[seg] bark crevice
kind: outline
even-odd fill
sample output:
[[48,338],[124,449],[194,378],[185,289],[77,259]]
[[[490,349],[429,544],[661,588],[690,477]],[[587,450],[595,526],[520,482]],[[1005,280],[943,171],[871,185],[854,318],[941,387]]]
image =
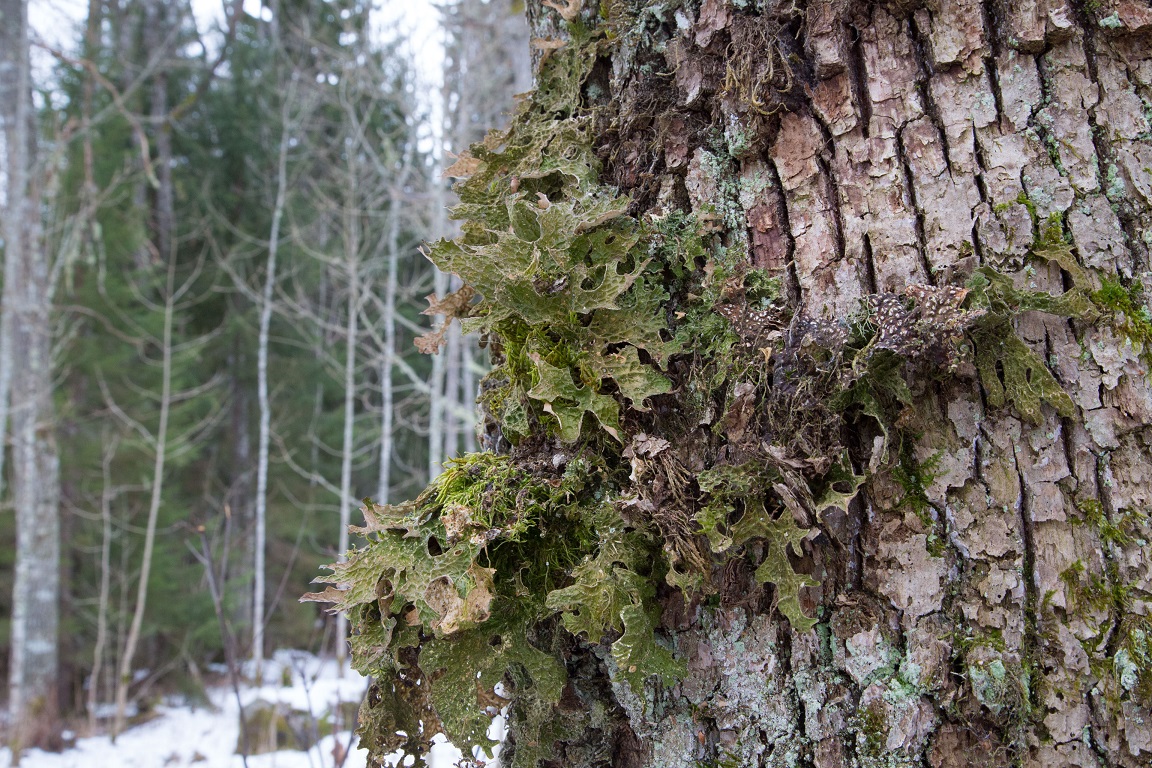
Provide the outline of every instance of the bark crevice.
[[[904,127],[896,129],[896,139],[895,144],[897,159],[902,169],[905,186],[908,197],[908,204],[915,214],[915,228],[917,243],[917,251],[926,281],[931,285],[936,285],[935,271],[930,262],[928,254],[928,245],[925,224],[925,211],[919,201],[914,180],[914,174],[909,159],[904,136]],[[877,293],[873,276],[872,292]]]
[[[937,131],[943,152],[943,157],[949,177],[953,176],[952,152],[944,121],[932,90],[932,80],[935,75],[935,68],[928,50],[928,43],[919,29],[914,16],[910,15],[907,20],[909,37],[912,43],[912,51],[917,64],[918,76],[916,80],[916,86],[921,98],[924,111]],[[898,137],[903,126],[896,127]]]
[[879,293],[874,260],[874,255],[872,246],[870,233],[864,232],[862,239],[862,245],[863,263],[865,274],[865,284],[866,288],[870,293],[875,294]]
[[995,106],[997,124],[1003,128],[1003,121],[1006,114],[1000,80],[1000,75],[996,62],[1000,60],[1002,53],[998,30],[1002,28],[1003,22],[998,16],[993,0],[981,0],[981,12],[984,40],[987,47],[987,52],[983,59],[984,68],[988,75]]
[[804,294],[797,272],[795,259],[796,249],[796,239],[792,227],[787,199],[776,162],[770,155],[764,155],[763,160],[772,188],[778,191],[776,203],[780,224],[785,240],[785,284],[790,304],[797,307],[803,306]]
[[872,103],[867,87],[868,73],[864,53],[861,33],[855,26],[847,25],[846,33],[849,40],[848,70],[850,74],[852,98],[859,120],[859,124],[863,138],[868,138],[870,134],[870,126],[872,115]]
[[846,238],[839,184],[831,162],[835,152],[836,142],[830,127],[816,109],[808,112],[821,132],[821,146],[815,157],[834,224],[834,231],[836,246],[836,261],[843,262],[846,255]]
[[[1023,551],[1021,559],[1024,596],[1024,624],[1020,650],[1022,664],[1027,668],[1038,671],[1040,659],[1040,639],[1038,608],[1039,604],[1036,565],[1036,547],[1034,525],[1028,495],[1029,483],[1019,460],[1017,447],[1012,456],[1012,465],[1017,477],[1019,492],[1018,505]],[[1032,711],[1038,711],[1043,705],[1039,696],[1039,685],[1033,684],[1027,689]]]
[[[1114,208],[1123,235],[1124,245],[1132,262],[1134,274],[1149,268],[1144,255],[1146,251],[1138,246],[1141,241],[1139,218],[1135,215],[1128,194],[1116,195],[1109,182],[1110,171],[1118,173],[1115,150],[1105,133],[1106,126],[1099,123],[1098,104],[1086,109],[1092,144],[1095,150],[1097,179],[1100,189]],[[1096,36],[1090,23],[1085,23],[1082,43],[1088,75],[1098,94],[1102,96],[1104,89],[1098,70]]]
[[[1110,484],[1107,474],[1108,455],[1105,451],[1096,455],[1095,469],[1096,473],[1097,499],[1104,517],[1114,526],[1117,522],[1117,514],[1110,491]],[[1109,628],[1105,634],[1103,644],[1106,658],[1115,658],[1121,638],[1121,625],[1124,619],[1122,606],[1117,601],[1112,601],[1109,607]],[[1104,574],[1110,588],[1121,588],[1122,584],[1117,583],[1119,567],[1113,546],[1110,542],[1102,541],[1100,549],[1105,565]]]

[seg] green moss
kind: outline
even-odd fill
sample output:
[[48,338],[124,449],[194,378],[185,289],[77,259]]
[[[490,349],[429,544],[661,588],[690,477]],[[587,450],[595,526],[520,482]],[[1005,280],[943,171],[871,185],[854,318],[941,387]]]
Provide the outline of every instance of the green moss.
[[1033,226],[1036,226],[1038,219],[1038,212],[1035,204],[1027,194],[1023,191],[1021,191],[1016,198],[1016,202],[1026,207],[1033,222]]
[[1076,506],[1082,517],[1072,522],[1089,525],[1098,533],[1102,542],[1107,545],[1125,546],[1142,541],[1141,535],[1148,520],[1147,515],[1136,510],[1121,510],[1113,517],[1108,515],[1100,502],[1094,499],[1079,501]]
[[[1090,612],[1101,620],[1093,636],[1080,640],[1089,654],[1089,661],[1094,675],[1098,679],[1103,697],[1117,711],[1124,700],[1133,700],[1145,706],[1152,704],[1152,619],[1133,611],[1137,592],[1133,585],[1124,582],[1114,561],[1106,558],[1104,573],[1091,573],[1080,559],[1059,575],[1070,599],[1070,608],[1091,624]],[[1126,542],[1134,542],[1122,521],[1112,535]],[[1102,532],[1115,528],[1110,524],[1101,528]],[[1085,521],[1091,524],[1093,515]]]
[[859,709],[856,714],[857,736],[857,751],[862,757],[875,760],[883,757],[888,752],[886,747],[888,732],[888,725],[883,706],[880,702],[874,702],[870,705]]
[[946,549],[946,542],[938,533],[938,524],[934,515],[935,511],[926,491],[935,478],[937,469],[943,457],[942,452],[937,452],[922,462],[916,460],[907,441],[901,446],[900,462],[891,469],[893,478],[902,489],[903,495],[897,503],[897,508],[909,510],[917,516],[928,532],[927,539],[928,553],[935,557],[942,557]]
[[1090,295],[1092,300],[1106,317],[1111,318],[1113,327],[1120,335],[1131,343],[1147,367],[1152,371],[1152,314],[1143,294],[1143,285],[1138,281],[1133,281],[1126,287],[1119,279],[1106,276],[1100,276],[1101,287]]
[[966,657],[971,650],[978,647],[987,647],[999,652],[1006,651],[1006,645],[1001,630],[994,628],[989,629],[968,626],[954,630],[950,638],[950,646],[958,658]]

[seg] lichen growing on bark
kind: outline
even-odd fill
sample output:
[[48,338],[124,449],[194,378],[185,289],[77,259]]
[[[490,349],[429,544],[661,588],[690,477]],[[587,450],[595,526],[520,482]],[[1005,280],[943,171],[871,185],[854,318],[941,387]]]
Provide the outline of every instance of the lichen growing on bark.
[[[922,764],[935,706],[954,723],[997,730],[997,748],[1020,758],[1045,712],[1039,645],[1053,641],[1050,597],[989,568],[988,583],[1024,591],[1026,643],[1008,644],[995,632],[963,638],[941,626],[904,648],[858,592],[823,593],[832,538],[858,552],[849,518],[880,525],[864,504],[884,505],[916,531],[900,563],[927,573],[896,573],[907,582],[955,569],[966,543],[956,531],[957,506],[938,500],[959,469],[918,445],[936,395],[960,384],[983,393],[979,417],[1034,428],[1076,420],[1082,408],[1059,371],[1018,328],[1037,317],[1111,326],[1146,351],[1149,325],[1136,292],[1108,273],[1083,266],[1066,240],[1061,216],[1040,217],[1036,202],[1021,193],[1036,235],[1009,258],[974,260],[974,235],[959,252],[968,266],[874,284],[855,295],[834,293],[840,313],[801,302],[816,273],[790,273],[746,219],[746,198],[796,192],[798,181],[763,163],[736,179],[773,115],[801,96],[789,72],[752,72],[747,56],[725,70],[717,50],[691,63],[666,42],[673,25],[693,29],[698,49],[728,23],[771,25],[771,62],[800,60],[781,45],[800,33],[800,12],[757,22],[765,7],[708,1],[701,5],[606,3],[599,28],[577,2],[565,5],[565,39],[544,44],[537,90],[522,103],[510,127],[475,146],[456,164],[463,235],[431,246],[429,257],[469,286],[434,305],[486,339],[495,363],[481,390],[489,452],[457,460],[415,503],[387,508],[365,506],[367,544],[333,567],[332,587],[314,596],[351,613],[357,669],[381,679],[363,708],[361,732],[375,759],[398,747],[417,755],[441,729],[460,746],[487,746],[487,716],[508,704],[512,723],[511,765],[535,766],[563,744],[573,765],[601,765],[636,747],[644,722],[653,753],[691,765],[682,740],[697,739],[702,765],[763,758],[770,748],[742,738],[729,710],[708,696],[756,702],[757,729],[784,737],[826,715],[840,717],[860,765]],[[729,75],[714,93],[727,125],[687,125],[701,116],[671,107],[666,94],[642,87],[625,106],[613,102],[607,72],[624,61],[650,78]],[[747,680],[715,682],[710,639],[762,645],[761,662],[811,687],[759,701]],[[1143,692],[1149,653],[1145,628],[1131,623],[1112,634],[1117,699]],[[1084,583],[1074,569],[1064,572],[1071,595],[1111,615],[1125,604],[1115,584]],[[807,741],[776,752],[773,765],[812,759]],[[895,586],[903,616],[919,619],[916,588]],[[641,169],[660,165],[686,173],[661,186]],[[953,676],[969,698],[931,703]],[[1058,275],[1062,290],[1045,290],[1029,277],[1042,269]],[[1026,467],[1018,456],[1002,485],[1021,489]],[[653,67],[654,53],[686,64],[671,76]],[[760,203],[756,215],[779,222],[779,211]],[[772,85],[772,94],[751,93],[749,82]],[[854,611],[876,626],[847,626]],[[808,199],[790,212],[808,216]],[[421,342],[433,350],[440,331]]]
[[[332,567],[331,587],[309,598],[328,601],[353,617],[353,656],[361,673],[393,676],[416,660],[440,727],[458,744],[486,746],[483,706],[510,668],[526,672],[516,696],[540,701],[540,712],[558,701],[564,667],[528,641],[535,628],[555,616],[569,634],[594,645],[611,636],[611,671],[642,700],[649,678],[671,686],[686,670],[657,637],[656,588],[665,580],[689,589],[712,576],[694,541],[698,530],[689,517],[663,514],[617,469],[625,443],[633,474],[654,471],[666,482],[676,461],[661,456],[671,446],[648,441],[620,416],[648,411],[650,398],[669,393],[672,384],[657,367],[685,343],[667,318],[663,272],[696,273],[693,256],[708,257],[698,235],[689,226],[653,221],[643,226],[626,214],[627,201],[600,184],[581,104],[584,81],[602,39],[574,24],[567,46],[552,53],[541,74],[541,84],[505,134],[492,135],[458,163],[460,204],[453,214],[466,219],[461,239],[434,244],[429,255],[440,267],[458,273],[481,298],[479,303],[444,298],[435,305],[485,334],[502,362],[489,378],[501,381],[501,394],[487,403],[503,434],[520,443],[548,431],[559,444],[576,443],[579,454],[535,469],[527,451],[471,456],[455,463],[415,502],[395,507],[365,506],[367,545]],[[810,522],[817,505],[805,478],[781,458],[778,468],[726,497],[741,506],[742,518],[731,525],[730,558],[756,540],[765,542],[755,579],[777,585],[780,609],[802,628],[813,623],[800,609],[799,588],[816,582],[793,571],[787,547],[797,551],[805,534],[795,518]],[[738,300],[765,301],[764,315],[779,314],[777,285],[752,273]],[[745,278],[730,269],[713,273],[705,294],[715,301],[730,281]],[[411,738],[376,734],[372,754],[411,744]],[[776,484],[792,511],[765,508],[763,497]],[[690,482],[678,489],[676,502],[692,509],[697,493]],[[828,496],[841,476],[817,463]],[[735,362],[716,347],[716,369]],[[437,726],[427,723],[420,741],[425,742]],[[682,544],[661,554],[660,541]],[[848,497],[860,485],[849,473]],[[379,727],[380,717],[365,717],[368,727]]]

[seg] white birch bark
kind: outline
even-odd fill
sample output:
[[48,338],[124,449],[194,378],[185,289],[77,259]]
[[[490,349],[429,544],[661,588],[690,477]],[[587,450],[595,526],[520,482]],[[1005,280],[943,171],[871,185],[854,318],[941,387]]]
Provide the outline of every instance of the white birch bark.
[[27,109],[21,96],[28,88],[27,47],[26,39],[27,27],[26,1],[21,0],[5,0],[0,10],[0,98],[3,109],[6,173],[3,229],[5,259],[3,276],[4,299],[0,308],[0,491],[3,486],[12,372],[12,345],[13,301],[10,296],[18,281],[18,267],[22,250],[23,205],[22,198],[26,187],[27,165]]
[[[444,350],[433,356],[431,376],[429,382],[428,465],[429,483],[441,473],[444,456],[445,386],[446,361],[447,356]],[[448,277],[437,269],[434,280],[434,293],[440,297],[448,291]],[[444,315],[433,315],[433,327],[439,327],[444,321]],[[438,194],[438,218],[443,218],[439,211],[443,206],[439,202],[443,196]]]
[[389,224],[387,252],[387,269],[383,305],[384,343],[380,360],[381,411],[380,454],[376,502],[382,505],[388,504],[390,495],[394,413],[393,371],[396,346],[396,297],[398,288],[399,244],[401,194],[403,178],[407,175],[408,153],[406,149],[405,167],[402,173],[401,181],[393,186],[390,196]]
[[[443,428],[445,404],[444,387],[446,356],[443,351],[433,356],[431,373],[429,381],[428,466],[429,483],[441,473],[444,454],[444,433]],[[434,174],[433,191],[433,219],[432,234],[434,238],[446,236],[448,228],[446,211],[447,199],[446,191],[439,167]],[[449,280],[448,275],[436,269],[434,276],[434,293],[438,296],[443,296],[448,290]],[[433,317],[433,327],[440,327],[444,321],[444,316],[436,313]]]
[[[352,497],[352,469],[356,387],[355,374],[358,324],[359,286],[358,268],[354,256],[356,250],[349,250],[353,258],[349,273],[348,315],[346,329],[346,355],[344,373],[344,417],[341,462],[340,507],[340,524],[338,550],[341,561],[350,546],[348,529],[355,501]],[[346,656],[347,650],[344,640],[347,633],[347,618],[341,614],[337,622],[337,657],[342,663]]]
[[256,674],[260,675],[264,656],[265,564],[268,470],[271,417],[268,390],[268,346],[280,237],[280,231],[287,195],[287,157],[293,131],[289,116],[296,92],[297,78],[293,73],[281,112],[281,134],[277,162],[277,185],[268,245],[268,258],[260,311],[258,339],[257,383],[259,416],[257,483],[255,506],[255,523],[252,634],[252,659]]
[[[49,267],[42,243],[41,194],[36,173],[36,144],[31,102],[27,4],[21,0],[5,0],[0,5],[0,111],[4,121],[7,185],[4,227],[5,253],[5,279],[0,336],[0,424],[12,420],[13,460],[13,502],[16,510],[17,554],[14,574],[9,683],[10,734],[14,762],[18,763],[22,748],[35,745],[49,746],[58,739],[58,705],[57,698],[60,543],[59,538],[59,467],[54,435],[52,396]],[[12,409],[5,414],[10,396]]]
[[465,421],[463,427],[463,454],[471,453],[477,451],[476,419],[475,415],[476,411],[475,404],[478,392],[476,375],[478,366],[474,354],[477,344],[476,336],[470,335],[463,338],[461,346],[461,411],[465,411],[471,414],[471,418]]
[[[459,448],[459,433],[462,420],[459,416],[461,401],[461,368],[463,364],[463,340],[458,323],[453,323],[448,332],[446,344],[443,355],[445,359],[443,428],[444,440],[442,448],[442,461],[446,461],[456,455]],[[453,280],[449,284],[453,290],[457,281]]]
[[[356,366],[358,342],[360,302],[361,198],[357,187],[362,182],[359,164],[359,146],[364,137],[357,131],[351,139],[346,157],[345,184],[342,215],[343,221],[344,268],[348,279],[347,312],[345,330],[345,354],[343,378],[344,400],[344,413],[341,457],[339,557],[342,561],[349,546],[348,528],[356,501],[352,496],[352,470],[354,443],[356,384]],[[337,618],[336,655],[342,664],[348,653],[345,639],[347,632],[347,618],[342,615]],[[353,117],[354,104],[345,101],[345,113]]]

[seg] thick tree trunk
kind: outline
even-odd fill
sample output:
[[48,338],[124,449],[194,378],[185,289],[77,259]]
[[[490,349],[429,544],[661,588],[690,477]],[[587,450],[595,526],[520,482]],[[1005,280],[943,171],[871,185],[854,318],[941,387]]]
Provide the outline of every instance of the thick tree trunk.
[[[921,466],[936,464],[924,481],[924,514],[913,514],[892,474],[876,473],[845,513],[830,508],[802,558],[822,586],[807,595],[820,606],[818,629],[799,633],[753,596],[712,606],[667,600],[664,621],[690,671],[684,681],[645,702],[614,700],[606,688],[575,689],[624,710],[612,744],[597,730],[563,745],[559,765],[653,766],[737,765],[1136,766],[1152,763],[1152,718],[1140,689],[1149,669],[1132,645],[1145,649],[1152,567],[1145,550],[1152,470],[1147,424],[1152,423],[1152,393],[1136,347],[1107,328],[1031,311],[1020,316],[1014,329],[1050,366],[1077,406],[1071,418],[1047,409],[1035,425],[989,404],[986,393],[969,378],[926,387],[912,411],[921,430],[911,449]],[[913,284],[942,285],[979,264],[1018,269],[1048,222],[1059,222],[1081,265],[1148,285],[1152,213],[1152,10],[1140,2],[813,2],[808,5],[706,1],[664,11],[636,37],[612,50],[607,83],[616,102],[605,180],[632,194],[639,213],[667,200],[701,215],[722,215],[729,243],[747,242],[747,263],[785,277],[795,306],[813,317],[846,318],[867,294],[902,292]],[[1020,283],[1059,294],[1068,284],[1067,271],[1034,263]],[[554,12],[536,10],[537,34],[559,29]],[[1091,601],[1092,581],[1121,599]],[[1109,534],[1109,526],[1132,526],[1126,535]]]
[[[496,336],[499,369],[488,381],[488,434],[510,436],[512,474],[496,475],[497,460],[477,460],[399,516],[376,510],[382,572],[337,572],[353,591],[324,593],[343,607],[359,606],[363,664],[378,670],[381,646],[395,649],[395,684],[375,688],[364,718],[387,745],[405,714],[475,739],[470,692],[448,691],[474,644],[510,656],[511,734],[504,757],[513,765],[591,766],[1139,766],[1152,764],[1152,567],[1146,554],[1152,466],[1147,344],[1152,342],[1152,272],[1152,10],[1132,0],[911,2],[718,0],[658,3],[566,1],[528,4],[541,71],[539,90],[513,129],[459,164],[472,225],[458,243],[434,247],[431,258],[473,283],[486,301],[465,310]],[[522,541],[499,543],[548,487],[557,488],[529,531],[587,553],[574,569],[536,581]],[[475,545],[471,577],[445,598],[439,569],[423,593],[400,583],[431,563],[448,568]],[[530,605],[536,583],[551,591],[528,625],[536,650],[512,643],[514,621],[488,605]],[[654,294],[644,279],[662,282],[659,341],[630,309]],[[615,521],[588,534],[558,534],[560,511]],[[593,124],[599,182],[585,182],[579,132]],[[408,551],[396,531],[436,537],[402,569],[393,553]],[[517,503],[503,508],[491,480],[474,496],[469,477],[506,478]],[[594,207],[607,186],[629,196],[626,214]],[[666,388],[647,371],[612,369],[629,355],[663,368]],[[635,231],[648,255],[613,256],[612,246]],[[477,703],[492,706],[492,676],[477,673]],[[628,548],[654,530],[655,551],[648,561]],[[559,571],[565,550],[529,551]],[[624,287],[604,300],[611,277]],[[679,331],[678,349],[659,351]]]
[[0,374],[4,406],[0,418],[7,418],[7,376],[11,376],[12,493],[16,514],[17,552],[14,577],[9,690],[10,740],[17,763],[22,748],[58,744],[58,643],[60,566],[59,463],[54,434],[52,385],[49,263],[43,250],[40,185],[36,173],[36,144],[29,73],[27,4],[19,1],[0,5],[0,51],[0,84],[6,151],[5,273]]

